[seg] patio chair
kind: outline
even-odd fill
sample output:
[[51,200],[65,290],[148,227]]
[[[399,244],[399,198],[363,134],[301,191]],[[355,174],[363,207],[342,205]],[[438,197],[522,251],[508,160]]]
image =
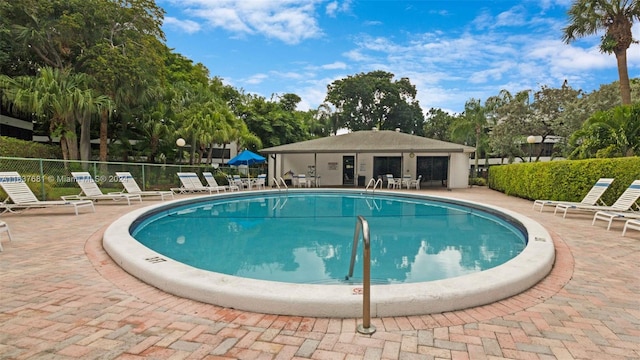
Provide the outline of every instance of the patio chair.
[[63,200],[92,200],[96,201],[101,200],[111,200],[115,201],[126,200],[127,204],[131,206],[131,200],[136,199],[142,203],[142,198],[140,194],[132,194],[121,192],[116,192],[104,193],[99,187],[88,172],[72,172],[71,174],[81,189],[81,193],[77,195],[63,196]]
[[115,172],[118,179],[122,184],[126,192],[130,194],[138,194],[143,197],[146,196],[160,196],[162,201],[164,201],[165,197],[169,197],[174,198],[173,191],[144,191],[140,188],[135,180],[132,175],[128,172]]
[[394,178],[393,174],[386,174],[387,186],[388,189],[400,189],[401,187],[401,181]]
[[254,185],[256,188],[257,189],[264,189],[266,185],[266,174],[259,174],[256,179],[254,183]]
[[[0,233],[5,232],[7,233],[9,240],[10,241],[12,241],[12,236],[9,227],[5,222],[1,221],[0,222]],[[3,251],[1,240],[0,241],[0,252]]]
[[310,187],[310,186],[309,182],[308,182],[305,174],[298,174],[297,177],[297,187]]
[[630,219],[626,221],[623,229],[622,236],[625,236],[626,232],[628,229],[632,229],[640,231],[640,219]]
[[413,188],[414,188],[417,190],[419,190],[422,177],[422,175],[419,175],[417,179],[413,180],[410,180],[409,184],[408,182],[408,189]]
[[[603,219],[606,217],[610,221],[616,218],[620,218],[618,214],[628,212],[634,207],[636,202],[640,197],[640,180],[635,180],[611,206],[584,205],[578,204],[565,204],[561,203],[557,204],[554,213],[555,215],[560,210],[564,211],[563,218],[565,218],[568,210],[587,211],[600,212]],[[593,223],[596,220],[595,217]]]
[[79,200],[75,201],[67,200],[62,200],[40,201],[34,194],[24,181],[18,172],[0,172],[0,185],[8,197],[0,205],[0,210],[14,212],[21,210],[25,210],[31,208],[40,208],[51,207],[72,206],[77,216],[79,212],[78,209],[84,207],[90,207],[95,213],[94,203],[90,200]]
[[410,184],[412,180],[412,176],[410,174],[406,174],[405,176],[404,174],[401,180],[401,189],[404,185],[408,190],[410,188]]
[[234,185],[230,186],[222,186],[218,184],[214,176],[211,172],[203,172],[203,175],[209,187],[217,191],[217,192],[221,191],[226,192],[228,188],[230,191],[239,190],[239,188],[238,187]]
[[241,175],[235,174],[230,177],[230,184],[234,184],[233,185],[238,187],[239,190],[244,190],[246,187],[247,189],[247,183],[244,182],[240,176]]
[[556,205],[562,203],[562,204],[595,205],[600,205],[607,206],[601,199],[601,197],[615,179],[611,178],[600,178],[593,186],[581,201],[579,202],[558,201],[552,200],[535,200],[533,204],[533,208],[535,211],[536,206],[540,206],[540,212],[542,212],[545,205]]
[[198,176],[195,172],[178,172],[177,175],[182,185],[180,188],[170,188],[174,193],[187,194],[185,193],[207,192],[212,193],[215,189],[203,185]]

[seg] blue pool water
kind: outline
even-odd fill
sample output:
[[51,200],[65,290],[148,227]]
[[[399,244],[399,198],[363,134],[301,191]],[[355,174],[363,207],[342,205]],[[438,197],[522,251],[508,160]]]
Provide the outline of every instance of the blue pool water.
[[298,192],[255,194],[248,193],[234,197],[213,198],[156,212],[135,222],[130,229],[132,236],[144,245],[165,256],[200,269],[237,276],[265,280],[294,283],[333,284],[361,282],[362,268],[360,247],[353,279],[345,280],[349,267],[357,215],[363,215],[369,223],[371,242],[371,275],[373,283],[384,284],[422,282],[450,278],[484,270],[498,266],[518,255],[526,247],[526,235],[520,227],[487,211],[445,202],[379,194]]

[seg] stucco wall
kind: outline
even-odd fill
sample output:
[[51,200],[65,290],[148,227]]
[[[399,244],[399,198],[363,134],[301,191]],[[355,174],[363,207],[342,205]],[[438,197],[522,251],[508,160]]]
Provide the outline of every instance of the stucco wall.
[[[296,154],[276,155],[275,159],[269,156],[269,181],[274,177],[290,178],[285,174],[290,170],[295,174],[303,173],[310,177],[310,166],[316,166],[316,173],[322,186],[341,186],[343,182],[343,156],[355,156],[355,176],[365,176],[365,185],[373,176],[373,161],[376,156],[392,157],[393,156],[402,157],[403,175],[411,175],[412,180],[416,178],[417,158],[421,156],[449,156],[447,153],[415,153],[413,157],[408,153],[346,153],[342,154],[328,153],[321,153],[317,154]],[[468,187],[469,161],[469,154],[459,153],[450,154],[448,178],[448,188],[463,188]]]

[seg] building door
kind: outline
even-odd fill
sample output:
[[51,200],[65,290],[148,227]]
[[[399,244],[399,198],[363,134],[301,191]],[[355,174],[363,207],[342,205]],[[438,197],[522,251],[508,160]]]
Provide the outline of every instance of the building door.
[[448,177],[449,157],[417,157],[417,175],[422,175],[422,182],[429,186],[446,186]]
[[393,174],[394,177],[402,177],[402,158],[397,156],[385,157],[379,156],[375,156],[373,164],[373,176],[376,178],[383,176],[387,174]]
[[354,180],[355,170],[355,160],[354,156],[343,156],[343,185],[353,185],[355,184]]

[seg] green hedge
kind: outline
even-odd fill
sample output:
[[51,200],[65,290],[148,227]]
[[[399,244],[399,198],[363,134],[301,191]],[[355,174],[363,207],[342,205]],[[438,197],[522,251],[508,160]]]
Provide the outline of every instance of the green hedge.
[[5,136],[0,136],[0,156],[7,157],[32,158],[57,159],[62,159],[60,145],[51,145],[38,143],[31,141],[27,141]]
[[605,203],[610,205],[623,193],[634,180],[640,179],[640,157],[627,157],[621,158],[570,160],[503,165],[490,167],[488,184],[490,188],[503,192],[508,195],[529,199],[544,199],[566,201],[580,201],[599,178],[614,178],[614,181],[602,198]]

